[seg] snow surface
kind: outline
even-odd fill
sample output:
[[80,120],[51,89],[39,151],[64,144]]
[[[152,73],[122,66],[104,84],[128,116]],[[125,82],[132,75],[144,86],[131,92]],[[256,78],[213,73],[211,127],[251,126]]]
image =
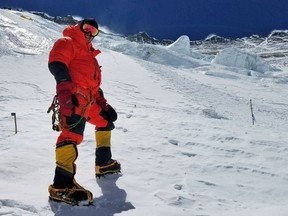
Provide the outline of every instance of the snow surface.
[[[102,66],[103,80],[103,89],[108,100],[117,110],[119,116],[112,134],[113,156],[121,162],[123,170],[121,176],[113,175],[96,180],[94,173],[94,152],[95,146],[93,126],[87,124],[84,141],[79,147],[76,180],[94,194],[94,206],[86,207],[73,207],[48,201],[48,185],[52,183],[55,165],[54,147],[58,133],[51,130],[51,115],[46,113],[55,92],[55,82],[47,67],[48,53],[55,40],[60,36],[64,27],[27,12],[11,11],[0,9],[0,62],[1,66],[0,93],[0,215],[45,215],[70,216],[76,215],[177,216],[288,216],[288,173],[287,118],[288,104],[287,100],[288,64],[287,57],[261,59],[252,49],[240,50],[227,46],[229,52],[223,51],[212,57],[192,50],[187,42],[187,36],[183,36],[169,47],[132,43],[118,36],[101,34],[95,39],[94,46],[100,48],[103,52],[98,59]],[[257,54],[269,46],[269,52],[282,50],[281,45],[273,47],[269,44],[262,44],[262,48],[257,46]],[[253,110],[256,120],[254,126],[251,120],[250,99],[252,100]],[[14,134],[14,119],[11,113],[16,113],[18,133]]]

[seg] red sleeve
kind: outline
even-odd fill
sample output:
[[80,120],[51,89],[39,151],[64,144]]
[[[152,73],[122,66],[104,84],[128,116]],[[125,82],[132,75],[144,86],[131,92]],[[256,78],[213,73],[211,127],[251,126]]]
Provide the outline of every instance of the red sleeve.
[[54,62],[60,62],[64,63],[68,68],[69,66],[69,65],[74,56],[74,50],[71,38],[67,38],[63,37],[64,38],[61,38],[55,42],[53,47],[51,51],[50,51],[48,63]]

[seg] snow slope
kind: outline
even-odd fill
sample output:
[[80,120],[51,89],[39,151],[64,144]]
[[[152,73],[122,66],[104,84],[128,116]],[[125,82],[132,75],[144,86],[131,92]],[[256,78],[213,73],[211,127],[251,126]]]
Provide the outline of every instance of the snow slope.
[[[121,162],[123,169],[122,176],[111,175],[106,178],[96,179],[94,175],[94,127],[87,125],[84,142],[79,146],[76,181],[93,192],[95,206],[85,207],[73,207],[48,201],[47,186],[52,183],[55,165],[54,155],[55,141],[59,133],[51,130],[51,115],[46,113],[55,92],[55,82],[47,67],[48,54],[53,43],[61,34],[63,27],[26,12],[9,11],[0,9],[0,62],[1,66],[0,95],[0,215],[57,215],[61,216],[86,215],[110,216],[114,215],[193,216],[272,216],[288,216],[287,202],[288,198],[288,180],[287,113],[288,109],[287,94],[287,57],[263,59],[259,57],[261,50],[255,54],[255,49],[234,50],[227,46],[230,58],[223,51],[215,56],[208,56],[187,47],[187,36],[183,36],[169,47],[137,44],[116,36],[102,34],[94,40],[94,46],[100,48],[102,52],[98,59],[102,67],[103,87],[107,100],[116,108],[119,115],[115,129],[112,134],[113,156]],[[256,120],[255,126],[251,123],[250,98],[253,103],[253,109]],[[18,134],[14,134],[14,121],[12,111],[17,115]],[[258,66],[256,71],[251,68],[251,62]],[[266,47],[273,51],[270,44],[261,44]]]

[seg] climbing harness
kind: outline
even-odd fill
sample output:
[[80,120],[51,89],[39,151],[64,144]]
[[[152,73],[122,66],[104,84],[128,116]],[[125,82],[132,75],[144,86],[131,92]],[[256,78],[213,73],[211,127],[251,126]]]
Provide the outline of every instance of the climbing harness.
[[[70,130],[78,125],[84,117],[86,110],[93,102],[93,95],[91,90],[89,88],[89,101],[83,106],[76,107],[82,109],[81,113],[80,117],[81,116],[79,120],[72,124],[67,124],[61,120],[61,114],[60,105],[58,99],[58,95],[55,95],[50,106],[47,111],[47,113],[51,113],[49,112],[53,111],[52,118],[52,129],[55,131],[60,131],[64,129],[66,130]],[[81,92],[79,91],[75,93],[83,96],[85,95]]]

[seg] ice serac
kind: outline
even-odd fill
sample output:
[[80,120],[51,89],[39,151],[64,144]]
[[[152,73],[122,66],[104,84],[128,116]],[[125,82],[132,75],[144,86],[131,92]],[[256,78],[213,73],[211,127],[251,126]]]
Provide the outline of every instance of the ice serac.
[[175,42],[168,46],[167,48],[173,51],[188,55],[190,54],[190,40],[188,36],[184,35],[182,35],[182,36],[178,38]]
[[275,68],[274,68],[260,57],[259,56],[236,48],[226,48],[217,54],[215,58],[212,61],[212,63],[220,64],[222,65],[229,66],[246,69],[258,72],[263,74],[267,72],[275,71]]

